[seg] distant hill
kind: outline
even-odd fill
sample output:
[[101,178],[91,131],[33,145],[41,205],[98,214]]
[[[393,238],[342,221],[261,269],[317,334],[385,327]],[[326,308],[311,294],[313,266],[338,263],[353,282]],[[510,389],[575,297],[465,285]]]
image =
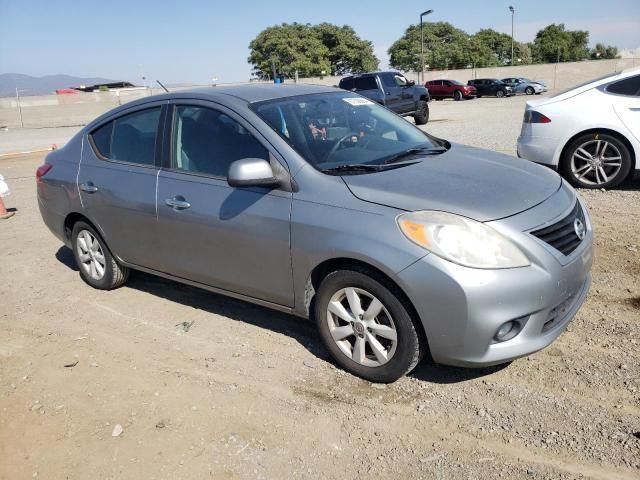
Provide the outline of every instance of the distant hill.
[[36,95],[42,95],[54,93],[56,89],[75,87],[82,85],[91,85],[99,83],[105,83],[114,82],[114,80],[96,77],[84,78],[60,74],[37,77],[22,74],[12,73],[0,74],[0,97],[15,96],[15,89],[18,88],[21,96]]

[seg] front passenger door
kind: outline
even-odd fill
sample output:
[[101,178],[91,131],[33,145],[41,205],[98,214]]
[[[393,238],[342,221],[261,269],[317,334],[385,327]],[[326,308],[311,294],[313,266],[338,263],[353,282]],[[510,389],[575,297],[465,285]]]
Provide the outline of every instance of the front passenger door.
[[216,104],[195,101],[190,103],[176,103],[172,106],[167,123],[171,133],[171,145],[164,159],[164,167],[158,175],[158,227],[160,240],[163,244],[162,271],[189,280],[285,306],[293,306],[293,291],[290,249],[290,214],[292,198],[291,192],[258,187],[246,188],[232,188],[226,179],[230,163],[243,158],[260,158],[274,162],[278,161],[262,142],[254,129],[232,111]]

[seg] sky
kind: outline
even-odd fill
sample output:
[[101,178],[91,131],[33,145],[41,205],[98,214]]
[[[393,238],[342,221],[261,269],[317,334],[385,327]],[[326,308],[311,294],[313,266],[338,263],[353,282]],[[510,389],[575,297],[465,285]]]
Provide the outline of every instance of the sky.
[[568,29],[587,29],[592,47],[597,42],[616,45],[621,49],[640,47],[640,0],[459,0],[452,2],[377,0],[354,2],[343,0],[288,0],[254,1],[184,0],[167,2],[144,0],[114,1],[0,0],[0,73],[20,73],[38,76],[60,73],[84,77],[102,77],[142,84],[143,74],[150,81],[157,79],[169,84],[184,83],[209,83],[214,76],[220,82],[247,81],[252,69],[247,62],[249,42],[264,28],[284,22],[317,23],[326,22],[351,25],[361,38],[372,41],[382,68],[387,67],[389,46],[402,35],[408,25],[419,22],[419,12],[434,9],[425,21],[446,21],[471,34],[483,28],[491,28],[511,34],[510,4],[515,8],[515,40],[531,41],[539,29],[550,23],[564,23]]

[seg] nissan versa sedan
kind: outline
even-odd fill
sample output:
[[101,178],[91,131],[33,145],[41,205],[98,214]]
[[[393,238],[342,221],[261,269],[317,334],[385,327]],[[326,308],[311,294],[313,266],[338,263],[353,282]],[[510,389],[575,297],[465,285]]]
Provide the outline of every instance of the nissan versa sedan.
[[374,382],[391,382],[411,371],[426,354],[438,363],[473,367],[504,363],[544,348],[560,335],[582,304],[589,288],[592,257],[592,229],[587,211],[574,190],[553,171],[527,161],[434,138],[382,106],[351,92],[316,86],[250,85],[202,89],[149,97],[119,107],[94,120],[63,148],[50,153],[36,174],[39,206],[44,222],[57,237],[73,250],[82,279],[94,288],[110,290],[124,284],[132,268],[314,320],[323,343],[341,368]]

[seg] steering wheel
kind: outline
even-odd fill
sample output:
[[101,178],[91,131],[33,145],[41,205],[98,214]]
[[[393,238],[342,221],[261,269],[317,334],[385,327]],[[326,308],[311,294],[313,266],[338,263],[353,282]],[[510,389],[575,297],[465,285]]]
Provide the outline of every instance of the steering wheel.
[[360,148],[364,148],[369,142],[369,137],[361,137],[356,133],[349,133],[338,140],[332,148],[327,155],[327,159],[331,158],[337,151],[343,148],[342,145],[343,142],[354,137],[358,138],[358,141],[353,143]]

